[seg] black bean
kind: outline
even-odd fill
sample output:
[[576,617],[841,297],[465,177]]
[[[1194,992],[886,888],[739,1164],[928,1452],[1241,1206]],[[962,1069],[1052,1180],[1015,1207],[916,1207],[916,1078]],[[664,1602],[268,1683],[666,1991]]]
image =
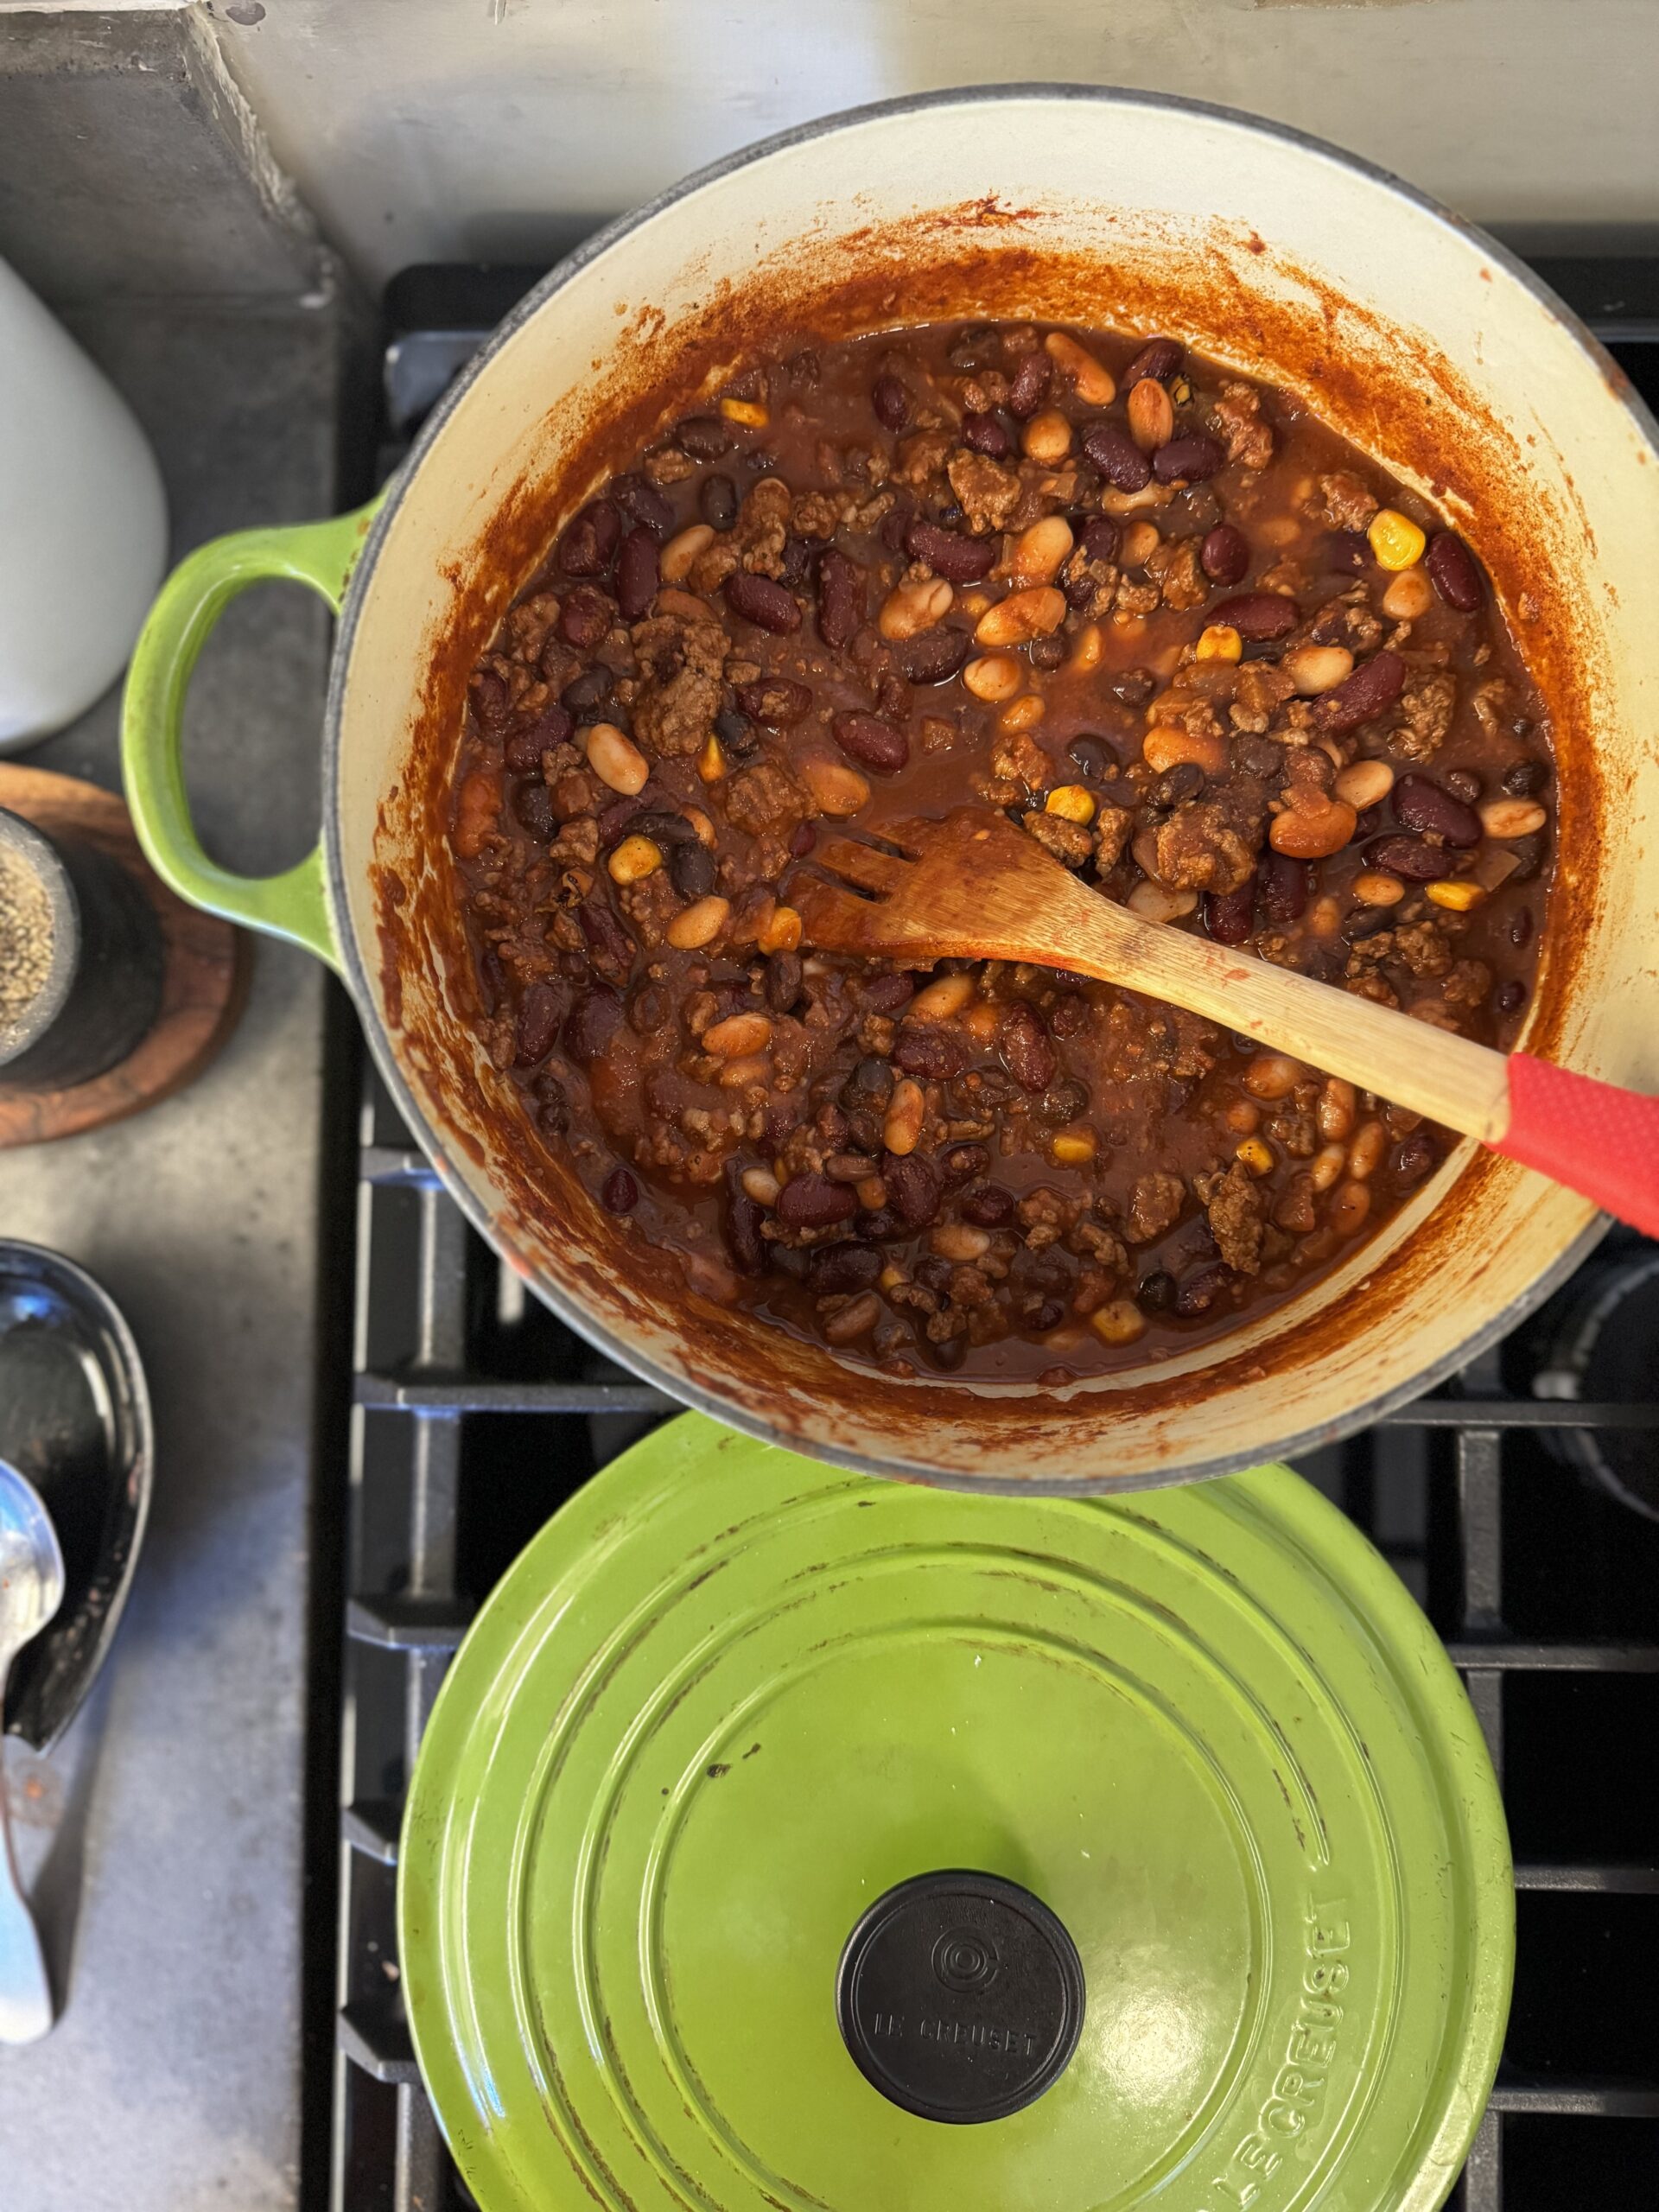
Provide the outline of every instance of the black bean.
[[1067,656],[1068,642],[1059,634],[1031,639],[1027,648],[1027,657],[1033,668],[1046,671],[1058,669]]
[[1179,372],[1184,356],[1184,348],[1179,342],[1167,338],[1158,337],[1149,340],[1131,360],[1120,380],[1120,391],[1126,391],[1145,378],[1163,383],[1169,383]]
[[1231,742],[1230,753],[1233,765],[1248,773],[1269,780],[1276,777],[1285,765],[1284,749],[1265,737],[1249,732],[1235,733]]
[[905,733],[869,714],[851,710],[835,715],[831,727],[837,745],[860,765],[880,772],[895,772],[907,765],[910,742]]
[[734,614],[774,634],[785,634],[799,628],[802,610],[793,595],[780,584],[759,574],[738,569],[727,577],[724,587],[726,600]]
[[1004,1227],[1014,1218],[1016,1202],[1014,1193],[1004,1186],[986,1183],[965,1191],[958,1200],[958,1210],[962,1218],[975,1226],[988,1230]]
[[806,1287],[816,1296],[842,1294],[868,1289],[874,1284],[885,1264],[881,1255],[867,1243],[841,1243],[814,1248],[807,1257]]
[[639,1198],[639,1188],[635,1177],[625,1167],[618,1166],[601,1186],[601,1203],[609,1211],[617,1215],[625,1215],[632,1211]]
[[906,1155],[883,1154],[879,1170],[888,1194],[888,1205],[908,1226],[917,1229],[931,1222],[938,1211],[942,1194],[942,1178],[933,1160],[918,1151]]
[[1204,786],[1205,778],[1203,770],[1191,761],[1178,764],[1165,772],[1152,786],[1150,796],[1154,805],[1172,810],[1197,796]]
[[1547,842],[1541,832],[1509,842],[1509,849],[1518,863],[1507,880],[1518,884],[1531,880],[1537,875],[1547,855]]
[[609,697],[614,679],[611,671],[601,664],[586,671],[570,682],[561,694],[561,704],[574,716],[580,717],[590,709],[602,705]]
[[629,1027],[640,1035],[654,1034],[666,1026],[674,1013],[673,1002],[666,988],[660,983],[646,981],[632,991],[626,1000],[626,1016]]
[[1407,665],[1397,654],[1385,647],[1358,664],[1343,682],[1315,702],[1314,720],[1320,731],[1341,735],[1381,714],[1398,697],[1403,687]]
[[764,1211],[741,1187],[741,1165],[734,1159],[727,1166],[727,1198],[723,1226],[728,1249],[740,1273],[752,1276],[764,1272],[773,1253],[780,1258],[785,1248],[770,1246],[761,1235]]
[[1479,799],[1483,788],[1481,778],[1471,769],[1452,768],[1445,772],[1442,779],[1446,789],[1457,798],[1471,804]]
[[788,1228],[820,1228],[834,1225],[849,1218],[856,1209],[856,1201],[851,1187],[832,1182],[822,1173],[810,1172],[794,1176],[783,1186],[775,1205],[778,1220]]
[[1004,1015],[998,1035],[998,1049],[1004,1065],[1024,1090],[1033,1094],[1044,1092],[1054,1078],[1057,1058],[1052,1043],[1034,1008],[1022,1000],[1014,1001]]
[[645,802],[628,823],[632,833],[645,836],[662,847],[696,844],[696,830],[683,814],[649,802],[663,795],[648,786],[638,798]]
[[1431,537],[1423,563],[1440,596],[1456,611],[1467,614],[1478,611],[1484,596],[1481,573],[1471,553],[1461,539],[1446,531]]
[[961,1072],[966,1055],[964,1042],[938,1024],[901,1024],[892,1058],[902,1073],[925,1080],[947,1080]]
[[906,531],[905,549],[913,559],[925,563],[937,575],[955,584],[981,581],[989,573],[996,557],[996,544],[942,528],[920,516],[912,518]]
[[992,412],[974,410],[964,414],[960,426],[963,442],[971,449],[995,459],[1006,459],[1014,448],[1013,437],[997,415]]
[[1399,1185],[1417,1182],[1436,1165],[1436,1154],[1433,1141],[1426,1130],[1419,1129],[1405,1138],[1396,1150],[1391,1166],[1392,1179]]
[[889,1098],[893,1086],[893,1072],[887,1061],[874,1056],[868,1056],[858,1062],[844,1084],[839,1095],[842,1104],[849,1111],[869,1107],[884,1108]]
[[965,1336],[957,1335],[936,1342],[931,1339],[925,1340],[925,1349],[935,1366],[944,1371],[953,1371],[960,1368],[965,1360],[967,1345]]
[[543,753],[554,749],[569,740],[574,727],[572,717],[561,704],[548,705],[532,722],[514,731],[506,741],[504,756],[506,766],[521,773],[539,769]]
[[1220,602],[1209,611],[1206,620],[1210,624],[1234,627],[1243,642],[1265,642],[1281,639],[1299,626],[1302,616],[1296,601],[1278,593],[1259,592],[1237,595]]
[[1205,893],[1203,906],[1205,923],[1209,935],[1217,942],[1230,945],[1242,944],[1249,936],[1254,922],[1255,886],[1253,879],[1230,893]]
[[562,1135],[569,1129],[570,1109],[568,1094],[563,1083],[550,1073],[544,1071],[534,1080],[532,1090],[537,1101],[536,1121],[543,1133],[550,1135]]
[[590,502],[579,511],[559,540],[557,556],[560,566],[569,575],[581,577],[596,577],[606,574],[615,555],[621,533],[621,518],[616,506],[607,500],[601,499]]
[[1525,984],[1516,978],[1503,985],[1497,994],[1494,1002],[1496,1012],[1502,1016],[1510,1016],[1519,1011],[1526,1002],[1527,992]]
[[505,721],[509,710],[506,686],[502,678],[492,670],[476,671],[469,680],[469,697],[479,722],[486,730],[499,730]]
[[740,761],[749,758],[758,751],[761,741],[760,734],[746,714],[734,709],[721,709],[715,715],[715,730],[724,749],[730,757]]
[[1213,476],[1225,464],[1225,450],[1217,440],[1203,432],[1187,432],[1173,438],[1153,454],[1153,473],[1160,483],[1203,481]]
[[1208,1311],[1222,1291],[1227,1279],[1227,1270],[1223,1265],[1211,1264],[1191,1273],[1179,1283],[1174,1300],[1174,1312],[1183,1318],[1195,1317]]
[[1359,943],[1392,925],[1393,918],[1392,910],[1388,908],[1362,906],[1352,909],[1344,918],[1340,925],[1340,933],[1344,941],[1351,944]]
[[940,1165],[947,1184],[953,1185],[967,1181],[982,1172],[989,1165],[989,1154],[984,1146],[971,1141],[955,1145],[943,1155]]
[[628,474],[612,480],[607,494],[631,521],[651,531],[659,541],[671,533],[675,519],[673,508],[661,493],[640,474]]
[[766,1003],[774,1014],[785,1014],[791,1012],[799,1000],[804,981],[803,963],[798,955],[792,950],[780,950],[769,957],[765,971],[764,988]]
[[698,842],[674,844],[668,855],[668,868],[671,882],[678,895],[689,902],[713,894],[716,880],[716,866],[714,855]]
[[[1517,797],[1532,797],[1542,789],[1548,779],[1548,771],[1545,764],[1534,759],[1517,762],[1506,771],[1502,779],[1503,789],[1509,795]],[[508,750],[508,765],[518,766],[512,759],[511,740]]]
[[740,503],[736,487],[732,479],[724,474],[713,474],[704,478],[698,487],[697,502],[700,518],[719,532],[729,531],[737,519]]
[[680,424],[674,434],[675,439],[683,451],[696,459],[713,459],[727,452],[734,443],[734,433],[722,417],[701,416],[690,418]]
[[1282,925],[1301,918],[1309,897],[1309,869],[1306,862],[1274,851],[1264,853],[1258,865],[1257,878],[1265,913],[1269,920]]
[[1071,740],[1066,747],[1068,757],[1088,778],[1101,779],[1116,777],[1120,765],[1116,753],[1105,739],[1095,734],[1083,733]]
[[1132,708],[1145,705],[1158,689],[1158,681],[1148,670],[1136,668],[1118,672],[1106,679],[1106,689],[1114,698]]
[[1140,1281],[1135,1293],[1136,1300],[1145,1311],[1154,1313],[1168,1312],[1173,1306],[1177,1291],[1174,1277],[1166,1270],[1160,1269],[1150,1273]]
[[[906,680],[916,685],[943,683],[957,675],[968,657],[970,639],[964,631],[936,627],[896,643],[891,648],[893,662]],[[1037,644],[1056,645],[1061,657],[1065,648],[1057,639],[1033,641],[1032,654],[1034,661]]]
[[1414,882],[1442,880],[1452,873],[1453,862],[1451,854],[1443,848],[1427,845],[1414,836],[1399,835],[1379,837],[1364,849],[1366,866]]
[[647,810],[641,797],[618,796],[603,806],[594,820],[601,849],[609,850],[632,828],[636,819]]
[[1201,543],[1199,556],[1202,571],[1212,582],[1223,587],[1233,586],[1243,580],[1249,567],[1250,550],[1247,539],[1236,526],[1223,522],[1208,531]]
[[566,1014],[568,995],[564,989],[543,981],[527,985],[520,1002],[517,1021],[515,1065],[522,1068],[537,1065],[550,1051]]
[[876,379],[871,392],[871,404],[877,418],[886,429],[896,432],[903,429],[910,416],[910,398],[905,386],[898,378],[890,375],[883,375]]
[[800,590],[807,587],[812,568],[822,550],[817,541],[796,535],[789,535],[785,539],[781,556],[781,580],[791,590]]
[[827,548],[819,563],[817,580],[818,630],[824,643],[837,650],[849,644],[863,621],[865,592],[864,572],[837,548]]
[[1373,557],[1368,540],[1361,532],[1340,531],[1330,533],[1322,543],[1325,566],[1339,574],[1358,575],[1366,571],[1372,564]]
[[1530,941],[1534,929],[1534,918],[1531,909],[1522,906],[1510,918],[1507,933],[1511,943],[1517,948],[1522,948]]
[[659,581],[658,553],[656,537],[647,527],[639,524],[624,537],[617,558],[616,592],[619,607],[626,621],[635,621],[645,616],[656,595]]
[[1465,849],[1479,843],[1483,834],[1481,822],[1473,810],[1428,776],[1414,772],[1401,777],[1394,785],[1391,796],[1395,815],[1403,828],[1421,835],[1436,835],[1448,846]]
[[1007,403],[1008,410],[1019,421],[1027,421],[1036,412],[1048,391],[1051,379],[1051,363],[1046,352],[1034,348],[1023,356],[1010,384]]
[[591,984],[576,1000],[563,1026],[563,1046],[567,1053],[581,1065],[589,1066],[601,1058],[613,1041],[622,1022],[623,1010],[620,995],[607,984]]
[[1142,490],[1153,479],[1153,462],[1140,448],[1124,428],[1099,416],[1084,426],[1080,440],[1085,456],[1115,489],[1130,493]]
[[1088,1087],[1077,1078],[1066,1077],[1052,1083],[1041,1100],[1039,1111],[1045,1119],[1061,1123],[1075,1121],[1085,1113],[1090,1102]]
[[514,792],[512,802],[514,813],[520,823],[533,836],[543,842],[550,841],[556,833],[559,824],[554,810],[551,796],[543,782],[538,778],[518,784]]
[[1035,1334],[1043,1335],[1057,1328],[1065,1319],[1065,1308],[1057,1301],[1048,1299],[1041,1304],[1028,1322],[1028,1328]]

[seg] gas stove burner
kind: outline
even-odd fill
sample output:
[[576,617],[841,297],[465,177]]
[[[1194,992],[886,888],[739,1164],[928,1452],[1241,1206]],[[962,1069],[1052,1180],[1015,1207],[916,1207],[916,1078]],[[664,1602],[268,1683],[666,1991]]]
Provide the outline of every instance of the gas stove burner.
[[[1646,1243],[1586,1270],[1550,1353],[1550,1363],[1534,1378],[1533,1395],[1539,1399],[1612,1404],[1641,1403],[1651,1397],[1659,1362],[1659,1253]],[[1557,1456],[1636,1512],[1659,1521],[1659,1462],[1650,1433],[1643,1429],[1567,1429],[1550,1433],[1549,1442]]]

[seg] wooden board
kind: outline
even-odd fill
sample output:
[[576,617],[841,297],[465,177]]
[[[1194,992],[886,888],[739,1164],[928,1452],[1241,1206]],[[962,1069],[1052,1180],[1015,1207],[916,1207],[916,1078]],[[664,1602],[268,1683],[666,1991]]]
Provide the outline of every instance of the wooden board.
[[208,1063],[232,1027],[245,996],[248,965],[245,939],[232,925],[186,905],[159,880],[143,855],[122,798],[80,779],[0,760],[0,804],[51,836],[71,836],[112,857],[137,880],[157,914],[162,934],[164,968],[160,1009],[154,1025],[130,1054],[101,1076],[67,1090],[0,1090],[0,1149],[81,1133],[137,1112],[183,1087]]

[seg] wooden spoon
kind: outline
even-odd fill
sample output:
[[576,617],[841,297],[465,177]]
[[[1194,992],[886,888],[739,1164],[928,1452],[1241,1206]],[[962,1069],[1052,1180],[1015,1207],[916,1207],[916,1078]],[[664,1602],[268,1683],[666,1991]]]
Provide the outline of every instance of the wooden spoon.
[[809,944],[843,953],[918,962],[949,957],[995,958],[1071,969],[1179,1006],[1480,1141],[1579,1192],[1650,1236],[1659,1236],[1659,1103],[1519,1053],[1505,1055],[1410,1016],[1176,928],[1144,921],[1083,883],[1002,814],[969,808],[940,821],[882,826],[878,844],[822,833],[808,863],[794,872],[789,891]]

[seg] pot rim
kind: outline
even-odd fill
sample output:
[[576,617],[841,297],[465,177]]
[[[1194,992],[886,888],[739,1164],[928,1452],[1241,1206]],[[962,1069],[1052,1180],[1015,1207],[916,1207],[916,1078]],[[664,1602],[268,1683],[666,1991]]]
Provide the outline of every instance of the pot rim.
[[[774,155],[859,124],[942,108],[1038,99],[1198,116],[1278,143],[1359,175],[1395,194],[1499,265],[1598,365],[1611,398],[1624,408],[1659,459],[1659,422],[1588,327],[1522,258],[1478,225],[1386,168],[1295,127],[1225,105],[1128,86],[1020,81],[938,89],[858,105],[790,127],[716,159],[606,225],[560,260],[505,317],[435,404],[377,506],[342,601],[325,707],[322,751],[324,880],[345,981],[362,1020],[374,1064],[443,1186],[484,1241],[499,1250],[492,1215],[461,1178],[415,1095],[385,1027],[353,921],[343,865],[338,791],[345,698],[359,620],[385,540],[429,451],[460,404],[515,335],[590,264],[659,213],[708,186]],[[510,1258],[537,1297],[586,1342],[667,1396],[757,1439],[857,1471],[988,1494],[1086,1497],[1205,1480],[1337,1442],[1420,1397],[1464,1368],[1538,1308],[1595,1248],[1611,1223],[1599,1214],[1524,1292],[1414,1377],[1359,1404],[1349,1414],[1255,1450],[1224,1452],[1195,1464],[1085,1478],[1013,1478],[957,1473],[900,1457],[871,1455],[780,1430],[765,1417],[706,1389],[689,1373],[677,1376],[594,1318],[581,1301]]]

